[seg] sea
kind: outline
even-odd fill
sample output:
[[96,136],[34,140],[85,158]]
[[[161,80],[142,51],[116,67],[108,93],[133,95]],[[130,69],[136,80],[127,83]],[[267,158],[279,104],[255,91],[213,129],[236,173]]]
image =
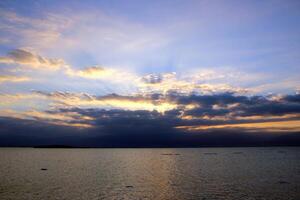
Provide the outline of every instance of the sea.
[[107,148],[103,149],[99,148],[0,148],[0,200],[19,200],[32,199],[53,200],[57,199],[80,200],[112,199],[117,200],[140,200],[144,199],[163,200],[212,200],[216,199],[225,200],[300,200],[300,147],[249,147],[245,148],[131,148]]

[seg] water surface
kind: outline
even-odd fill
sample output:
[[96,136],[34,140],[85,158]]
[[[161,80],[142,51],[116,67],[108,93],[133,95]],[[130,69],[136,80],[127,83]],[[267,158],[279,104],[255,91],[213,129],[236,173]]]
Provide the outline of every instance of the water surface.
[[190,199],[281,199],[300,199],[300,147],[273,147],[271,148],[206,148],[184,149],[45,149],[23,148],[0,148],[0,199],[108,199]]

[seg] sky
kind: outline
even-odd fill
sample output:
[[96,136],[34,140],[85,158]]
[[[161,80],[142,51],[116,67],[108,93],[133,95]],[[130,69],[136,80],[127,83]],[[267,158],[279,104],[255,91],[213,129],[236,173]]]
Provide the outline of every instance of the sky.
[[22,146],[54,144],[85,146],[175,146],[246,145],[300,144],[300,11],[300,2],[296,0],[239,1],[235,0],[197,1],[188,0],[152,1],[140,0],[112,1],[63,1],[31,0],[21,1],[1,0],[0,5],[0,146]]

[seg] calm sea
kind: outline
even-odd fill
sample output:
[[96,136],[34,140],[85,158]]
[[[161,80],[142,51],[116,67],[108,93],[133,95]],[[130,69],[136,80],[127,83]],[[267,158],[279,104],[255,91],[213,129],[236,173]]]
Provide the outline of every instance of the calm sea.
[[168,199],[172,200],[199,199],[207,200],[214,199],[289,199],[300,200],[300,147],[274,147],[270,148],[206,148],[184,149],[45,149],[23,148],[0,148],[0,200],[13,199],[68,199],[72,200],[79,199],[128,199],[132,200],[139,199]]

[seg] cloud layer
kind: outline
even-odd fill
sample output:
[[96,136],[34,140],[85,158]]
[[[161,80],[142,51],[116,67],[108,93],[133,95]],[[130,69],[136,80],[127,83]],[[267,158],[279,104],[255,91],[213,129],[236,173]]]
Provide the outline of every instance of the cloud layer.
[[[94,96],[87,94],[82,94],[55,92],[56,93],[35,92],[26,96],[19,95],[13,97],[17,100],[24,100],[47,101],[51,109],[42,111],[30,110],[15,112],[7,108],[1,111],[1,122],[7,124],[0,135],[10,138],[7,134],[17,128],[8,124],[14,121],[20,121],[31,126],[21,128],[26,133],[28,128],[33,129],[34,138],[46,137],[37,131],[39,126],[33,124],[41,123],[45,130],[59,129],[61,133],[56,138],[65,137],[69,130],[75,129],[74,132],[85,132],[84,141],[79,145],[109,146],[152,145],[185,146],[210,145],[214,144],[219,145],[256,145],[268,140],[272,145],[272,138],[283,137],[300,133],[300,109],[299,94],[283,96],[275,98],[258,96],[247,97],[229,93],[210,95],[184,95],[176,93],[146,96],[122,96],[118,95]],[[8,107],[10,102],[1,105]],[[69,143],[67,138],[62,143]],[[5,97],[1,95],[2,103]],[[96,137],[95,141],[89,140]],[[57,143],[61,143],[53,138]]]
[[[232,86],[225,82],[229,79],[239,78],[233,73],[218,73],[212,70],[188,72],[180,75],[174,72],[139,75],[116,68],[96,66],[77,68],[70,65],[61,59],[50,59],[24,49],[16,49],[11,51],[5,56],[1,57],[0,61],[7,68],[1,69],[5,75],[0,76],[0,81],[4,84],[12,86],[18,83],[39,81],[44,86],[54,84],[50,77],[60,77],[61,84],[94,82],[98,84],[114,85],[124,90],[124,85],[132,84],[132,89],[127,91],[121,90],[124,94],[112,93],[97,95],[86,92],[49,91],[41,90],[33,90],[17,92],[4,92],[0,94],[0,121],[5,128],[0,134],[3,140],[2,145],[10,144],[15,132],[21,138],[26,138],[24,145],[28,145],[32,143],[59,143],[92,146],[188,146],[211,145],[253,145],[262,144],[266,141],[270,144],[281,144],[274,135],[283,136],[298,134],[300,130],[300,97],[298,93],[286,95],[254,95],[255,90],[251,88],[245,88]],[[69,138],[71,132],[85,133],[85,136],[74,135],[74,139]],[[283,144],[294,144],[297,140],[292,143],[288,138]],[[38,130],[44,130],[46,135],[41,136]],[[33,131],[31,135],[22,134],[29,131]],[[58,135],[50,131],[57,130]],[[48,141],[44,137],[53,139]],[[84,139],[80,143],[79,138]]]

